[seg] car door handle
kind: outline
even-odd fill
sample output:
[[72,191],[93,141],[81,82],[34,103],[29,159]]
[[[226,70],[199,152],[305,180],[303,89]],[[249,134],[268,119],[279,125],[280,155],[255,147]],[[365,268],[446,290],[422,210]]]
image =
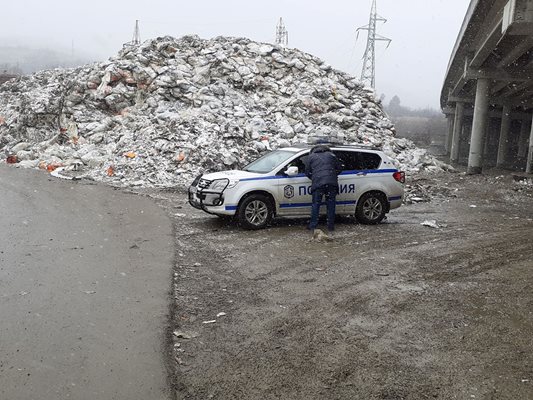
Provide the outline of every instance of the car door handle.
[[365,176],[368,174],[365,172],[359,172],[355,175],[358,176]]

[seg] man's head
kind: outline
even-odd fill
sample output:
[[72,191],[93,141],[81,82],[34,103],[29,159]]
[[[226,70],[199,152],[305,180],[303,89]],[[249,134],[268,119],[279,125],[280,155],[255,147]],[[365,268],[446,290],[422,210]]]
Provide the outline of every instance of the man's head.
[[316,153],[327,152],[331,151],[330,147],[324,144],[320,144],[315,146],[311,149],[310,153]]

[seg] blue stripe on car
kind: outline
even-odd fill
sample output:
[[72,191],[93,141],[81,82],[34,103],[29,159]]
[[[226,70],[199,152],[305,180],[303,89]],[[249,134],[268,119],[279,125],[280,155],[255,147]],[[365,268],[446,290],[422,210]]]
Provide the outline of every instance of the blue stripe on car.
[[[288,178],[284,176],[267,176],[265,177],[246,178],[238,180],[241,182],[247,181],[266,180],[277,179]],[[304,174],[300,174],[303,176],[304,176]],[[295,177],[297,177],[296,175]]]
[[[379,169],[377,170],[356,170],[344,171],[339,175],[347,175],[368,174],[391,173],[398,172],[398,169]],[[248,181],[264,180],[279,179],[291,179],[305,177],[304,173],[293,176],[272,176],[260,177],[248,178],[240,179],[241,182]]]
[[[280,203],[280,208],[292,208],[311,207],[313,203],[282,203],[281,205]],[[336,205],[354,205],[358,202],[354,201],[338,201],[337,200]],[[227,211],[236,211],[238,207],[236,206],[226,206],[225,209]],[[389,197],[389,201],[392,201],[401,200],[402,196],[396,196],[392,197]],[[320,205],[326,205],[325,201]]]
[[[280,208],[292,208],[311,207],[313,203],[282,203],[281,205],[280,203]],[[337,200],[336,205],[355,205],[357,201],[338,201]],[[322,201],[321,205],[326,205],[326,203]]]
[[390,173],[398,172],[398,170],[397,169],[379,169],[375,170],[356,170],[344,171],[339,175],[348,175],[367,174],[388,173]]

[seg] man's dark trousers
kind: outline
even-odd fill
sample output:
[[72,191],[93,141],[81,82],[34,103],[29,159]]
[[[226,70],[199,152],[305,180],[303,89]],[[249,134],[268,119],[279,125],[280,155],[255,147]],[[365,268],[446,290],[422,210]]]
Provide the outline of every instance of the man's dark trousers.
[[323,197],[325,196],[327,209],[327,221],[328,231],[333,231],[334,229],[335,212],[336,202],[337,186],[328,184],[315,189],[312,194],[312,202],[311,219],[309,229],[314,230],[318,224],[319,212]]

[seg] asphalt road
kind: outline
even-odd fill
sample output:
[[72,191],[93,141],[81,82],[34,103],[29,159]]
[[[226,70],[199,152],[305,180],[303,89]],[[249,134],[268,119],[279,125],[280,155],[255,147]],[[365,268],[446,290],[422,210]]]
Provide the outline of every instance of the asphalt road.
[[0,399],[143,399],[170,399],[165,343],[173,250],[172,228],[163,211],[147,199],[95,184],[56,180],[44,172],[23,170],[0,165]]

